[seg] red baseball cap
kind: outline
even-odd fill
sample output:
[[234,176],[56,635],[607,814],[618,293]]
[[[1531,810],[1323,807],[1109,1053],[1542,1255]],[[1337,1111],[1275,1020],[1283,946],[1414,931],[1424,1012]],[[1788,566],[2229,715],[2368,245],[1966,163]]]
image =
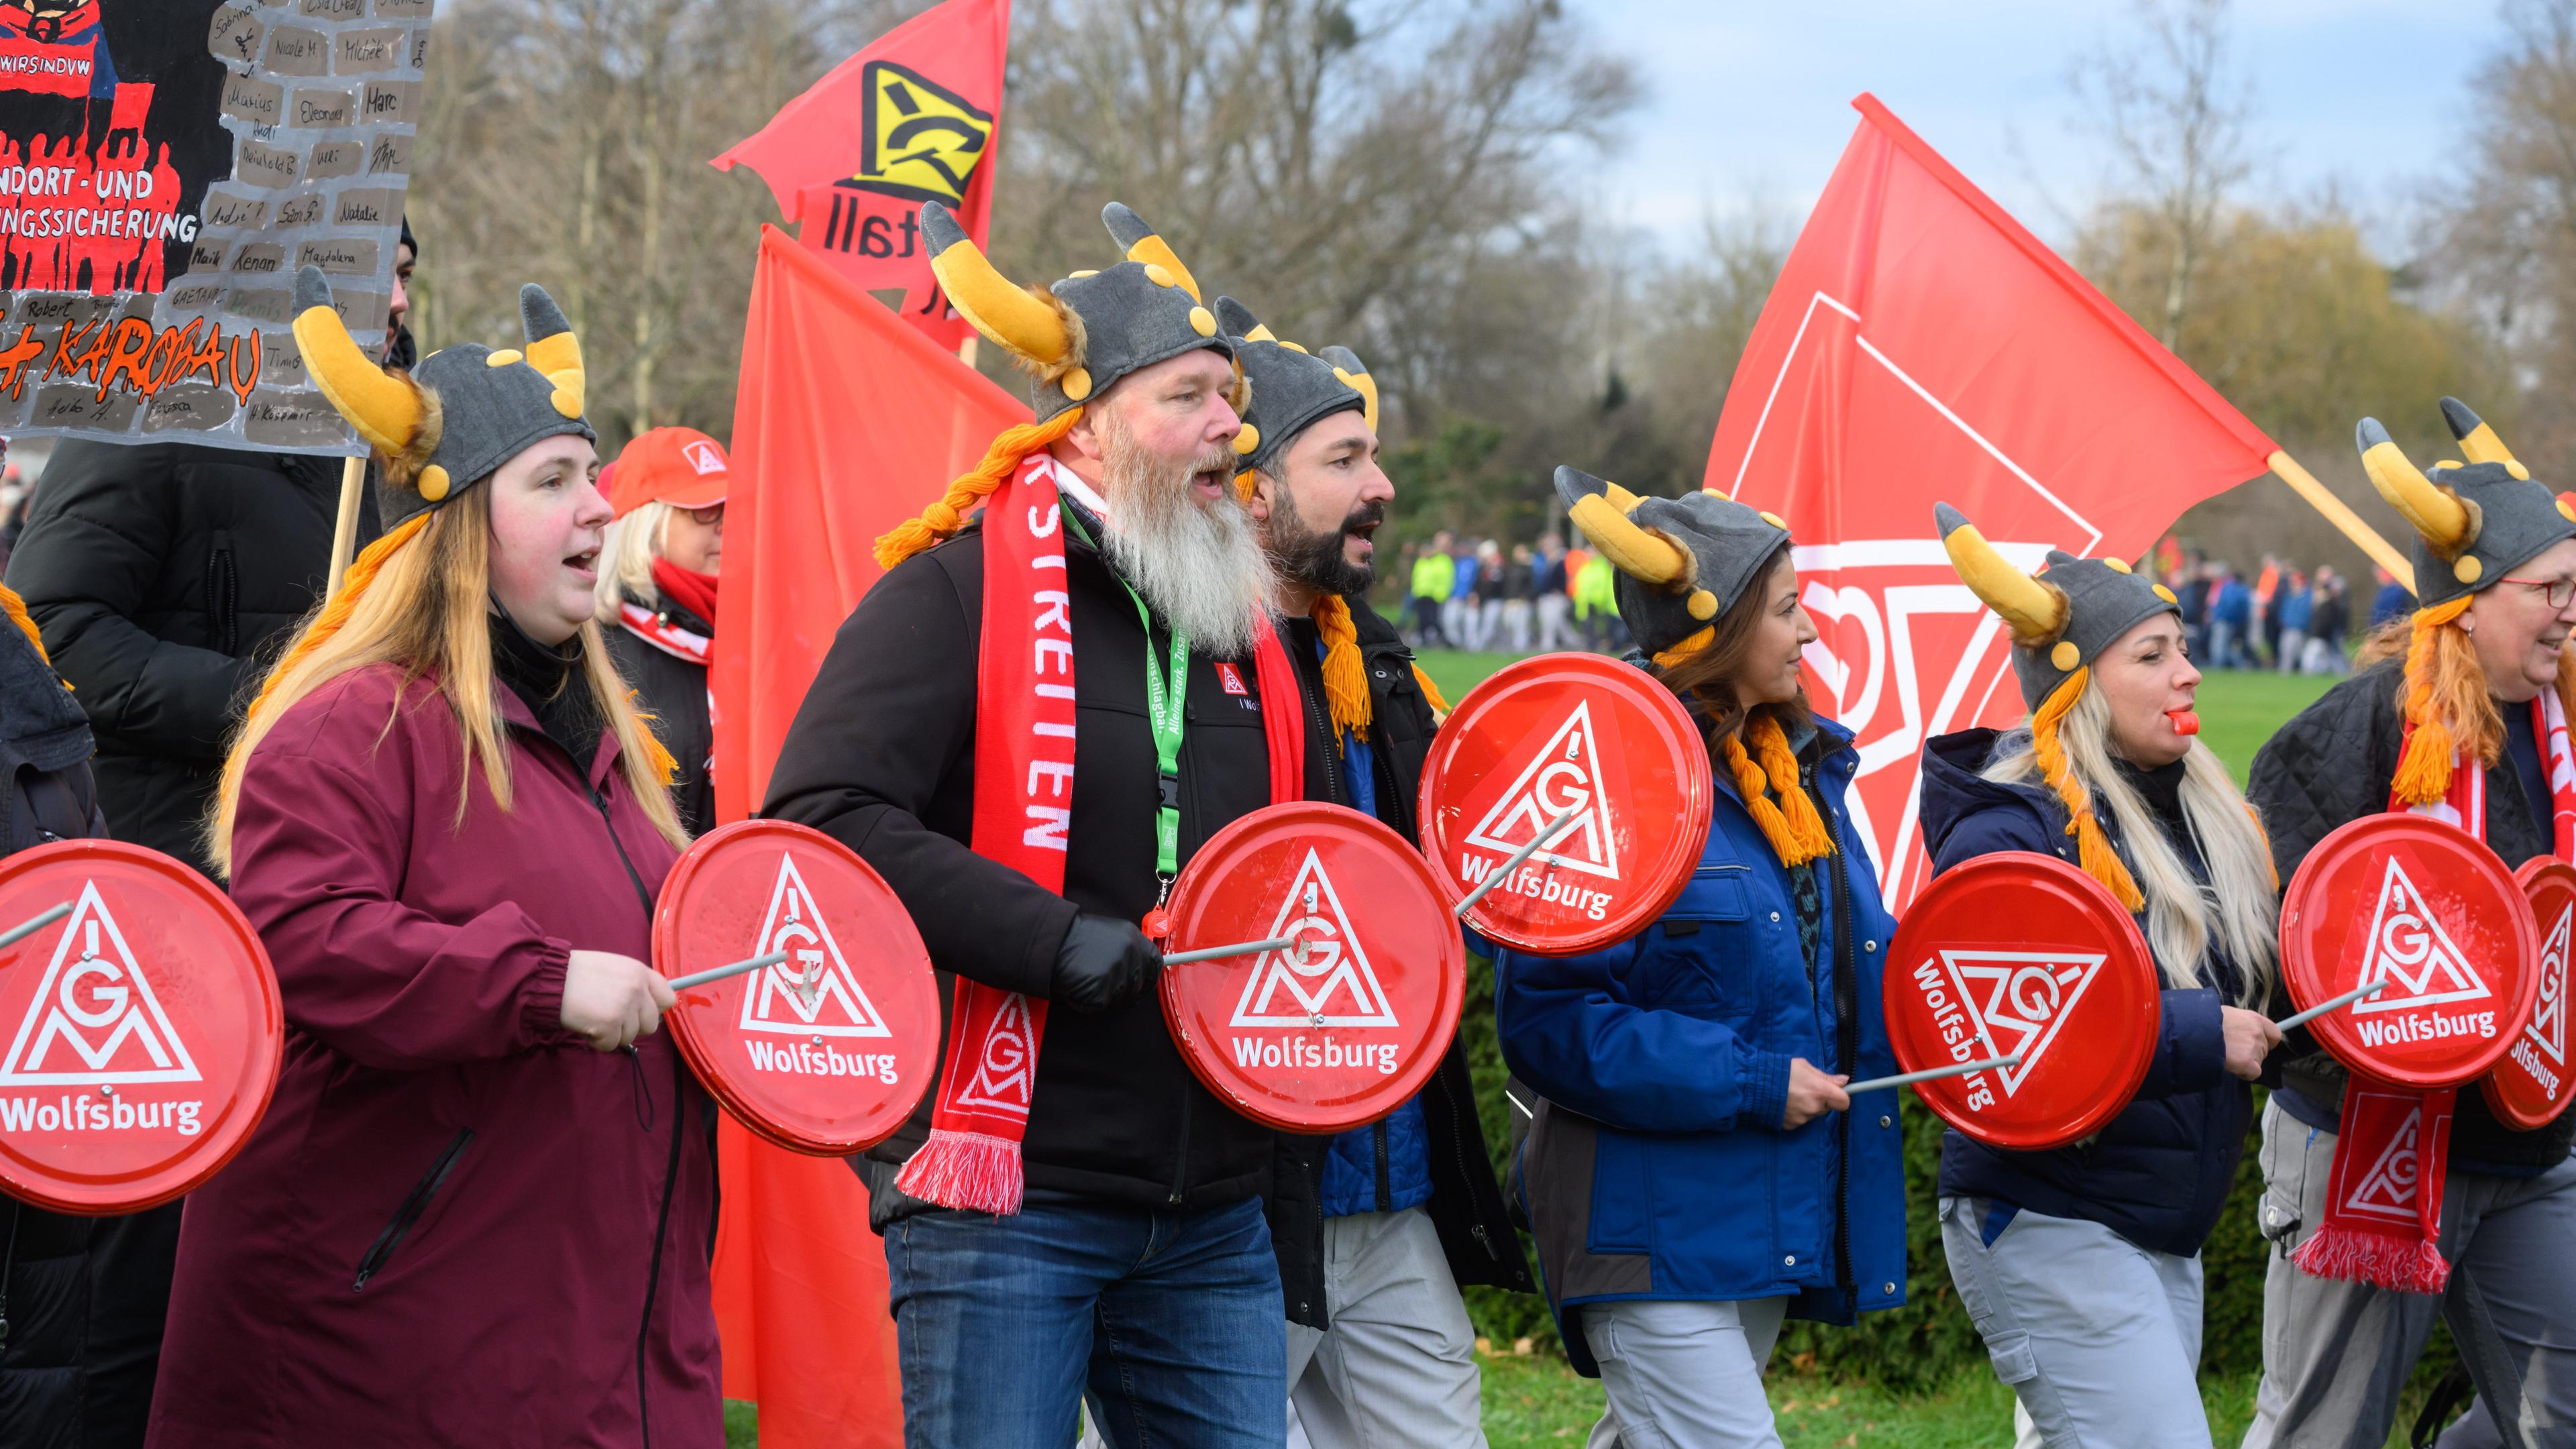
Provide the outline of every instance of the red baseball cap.
[[611,465],[601,471],[600,485],[620,517],[646,502],[663,502],[686,510],[722,504],[729,492],[730,461],[723,447],[708,435],[693,429],[675,426],[650,429],[631,440]]

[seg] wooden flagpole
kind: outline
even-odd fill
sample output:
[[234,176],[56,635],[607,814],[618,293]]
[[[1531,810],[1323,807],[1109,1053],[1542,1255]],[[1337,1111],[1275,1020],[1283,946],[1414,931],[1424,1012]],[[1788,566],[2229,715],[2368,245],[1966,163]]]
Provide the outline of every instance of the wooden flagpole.
[[355,551],[355,536],[358,524],[367,459],[363,456],[345,458],[336,521],[327,577],[325,600],[337,594]]
[[2265,461],[2274,473],[2383,568],[2413,592],[2415,585],[2410,559],[2381,536],[2285,451],[2274,451]]

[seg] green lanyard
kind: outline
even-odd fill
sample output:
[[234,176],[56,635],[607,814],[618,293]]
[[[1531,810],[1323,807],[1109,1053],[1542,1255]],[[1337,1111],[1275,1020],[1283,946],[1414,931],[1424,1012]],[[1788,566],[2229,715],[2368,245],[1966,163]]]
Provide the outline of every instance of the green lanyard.
[[[1180,791],[1177,767],[1185,729],[1185,694],[1189,656],[1189,637],[1176,626],[1171,631],[1171,653],[1168,676],[1158,662],[1151,638],[1153,620],[1149,609],[1136,590],[1122,578],[1118,580],[1136,605],[1146,637],[1145,666],[1149,719],[1157,756],[1156,872],[1166,894],[1177,872]],[[1069,508],[1063,515],[1070,528],[1087,543],[1093,541]]]

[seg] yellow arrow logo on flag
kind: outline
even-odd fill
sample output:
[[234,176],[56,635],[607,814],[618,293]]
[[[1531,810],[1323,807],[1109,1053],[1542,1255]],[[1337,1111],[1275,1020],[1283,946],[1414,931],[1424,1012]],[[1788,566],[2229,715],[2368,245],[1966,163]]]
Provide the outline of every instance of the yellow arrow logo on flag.
[[953,207],[962,205],[964,192],[977,164],[985,157],[994,124],[992,115],[907,67],[887,61],[871,61],[863,69],[863,85],[867,100],[863,124],[861,167],[846,184],[914,200],[937,200]]

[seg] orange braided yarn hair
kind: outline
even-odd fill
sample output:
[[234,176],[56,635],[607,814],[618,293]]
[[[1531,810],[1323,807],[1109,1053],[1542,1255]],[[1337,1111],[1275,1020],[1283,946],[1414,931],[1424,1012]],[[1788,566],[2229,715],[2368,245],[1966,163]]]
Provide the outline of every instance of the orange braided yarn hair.
[[2091,791],[2076,778],[2059,733],[2063,720],[2074,707],[2090,681],[2088,666],[2076,669],[2032,714],[2030,724],[2034,757],[2045,779],[2065,806],[2070,818],[2064,832],[2077,838],[2080,867],[2108,889],[2121,905],[2133,914],[2145,908],[2143,895],[2104,833],[2092,808]]
[[960,531],[968,512],[1009,480],[1028,455],[1049,447],[1066,435],[1086,411],[1075,405],[1043,423],[1017,424],[996,435],[978,466],[951,482],[942,497],[928,505],[918,517],[905,521],[874,541],[874,556],[881,569],[889,569]]
[[[1833,843],[1814,804],[1799,784],[1799,766],[1778,720],[1765,711],[1748,719],[1741,730],[1724,738],[1725,757],[1750,813],[1783,865],[1796,866],[1832,853]],[[1744,740],[1750,738],[1753,750],[1748,754]],[[1768,796],[1777,794],[1777,806]]]
[[2465,750],[2483,759],[2492,755],[2503,731],[2467,634],[2457,627],[2444,630],[2468,610],[2475,595],[2467,595],[2414,613],[2405,666],[2404,718],[2414,727],[2392,780],[2392,795],[2412,805],[2441,800],[2450,787],[2456,756]]
[[1348,732],[1365,732],[1372,720],[1372,704],[1356,642],[1356,628],[1346,600],[1335,594],[1319,594],[1309,613],[1326,647],[1322,668],[1325,694],[1337,748],[1346,750]]

